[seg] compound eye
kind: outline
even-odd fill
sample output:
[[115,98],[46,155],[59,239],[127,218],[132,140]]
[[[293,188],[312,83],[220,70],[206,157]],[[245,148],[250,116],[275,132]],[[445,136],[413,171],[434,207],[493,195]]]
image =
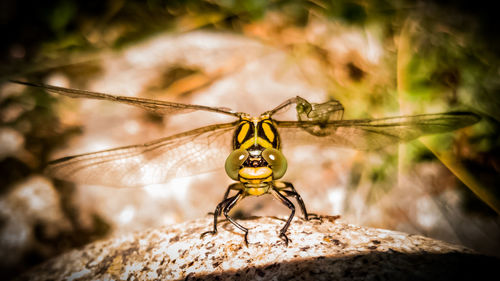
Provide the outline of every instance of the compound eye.
[[237,149],[230,153],[230,154],[227,158],[225,164],[225,169],[228,176],[232,179],[237,181],[238,179],[238,174],[240,169],[242,165],[246,160],[249,156],[248,150],[244,149]]
[[270,166],[273,172],[273,179],[278,179],[282,177],[285,173],[287,169],[287,161],[283,154],[278,150],[274,148],[267,148],[262,152],[262,156]]

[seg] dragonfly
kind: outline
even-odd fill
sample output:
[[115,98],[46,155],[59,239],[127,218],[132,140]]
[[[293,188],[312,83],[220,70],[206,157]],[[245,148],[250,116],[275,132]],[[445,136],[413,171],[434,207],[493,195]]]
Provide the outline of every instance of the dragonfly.
[[[379,149],[391,144],[409,141],[424,135],[447,132],[471,125],[479,121],[480,117],[474,113],[465,111],[371,119],[343,120],[344,107],[338,100],[332,100],[322,103],[311,103],[298,96],[289,99],[256,117],[224,107],[215,107],[178,103],[152,99],[113,95],[91,91],[67,88],[32,82],[10,81],[23,85],[40,88],[46,91],[74,98],[84,98],[111,101],[138,107],[153,113],[163,115],[203,111],[233,116],[235,121],[210,125],[144,143],[60,158],[48,163],[48,173],[55,178],[78,183],[120,187],[136,187],[165,182],[174,178],[208,171],[216,167],[225,167],[226,174],[235,182],[228,186],[221,202],[217,205],[213,214],[213,228],[209,231],[202,233],[201,237],[217,234],[218,218],[223,214],[227,220],[244,233],[244,243],[248,245],[248,230],[228,214],[245,197],[271,194],[289,209],[290,213],[278,236],[288,245],[290,240],[286,233],[295,214],[295,205],[290,199],[294,198],[297,202],[305,220],[321,218],[307,211],[304,201],[291,182],[281,180],[287,171],[288,163],[282,152],[282,143],[308,144],[317,143],[360,150],[372,150]],[[290,109],[294,105],[297,120],[279,120],[276,116]]]

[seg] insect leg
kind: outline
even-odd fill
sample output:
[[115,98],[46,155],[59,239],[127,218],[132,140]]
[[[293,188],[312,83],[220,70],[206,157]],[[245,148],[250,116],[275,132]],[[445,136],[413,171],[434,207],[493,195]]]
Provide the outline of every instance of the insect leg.
[[[243,187],[242,187],[241,183],[234,183],[230,185],[229,185],[225,193],[221,202],[225,201],[228,197],[229,194],[231,190],[242,190],[245,188]],[[213,215],[216,213],[212,212],[208,212],[209,215]],[[221,215],[221,210],[218,214],[215,215],[219,216]]]
[[286,237],[286,232],[294,216],[295,212],[295,207],[293,203],[289,200],[282,194],[280,192],[277,188],[273,187],[273,195],[277,198],[292,211],[286,223],[282,229],[280,231],[280,235],[278,236],[284,240],[286,245],[288,245],[289,240],[287,236]]
[[[228,198],[226,198],[218,204],[213,214],[214,216],[214,224],[213,229],[212,231],[208,231],[201,234],[200,238],[202,238],[207,234],[216,234],[217,232],[217,219],[220,215],[223,209],[227,208],[226,207],[231,201],[240,196],[241,192],[241,190],[239,193],[232,197]],[[227,189],[229,190],[231,186]]]
[[248,233],[248,229],[242,226],[231,218],[228,214],[231,209],[235,206],[238,201],[244,198],[243,194],[242,196],[243,190],[240,190],[235,196],[230,198],[231,199],[224,208],[223,211],[225,217],[234,225],[239,229],[245,232],[244,237],[245,243],[248,247],[248,238],[247,240]]
[[[282,188],[277,188],[278,191],[283,192],[284,192],[286,196],[293,196],[297,201],[298,202],[305,219],[305,220],[314,219],[320,219],[320,218],[317,214],[309,213],[307,211],[305,204],[300,195],[295,189],[292,183],[288,182],[281,182],[286,186]],[[286,190],[287,188],[291,190]]]
[[229,194],[231,190],[242,190],[245,188],[241,186],[241,183],[234,183],[230,185],[227,189],[224,195],[223,200],[227,199]]

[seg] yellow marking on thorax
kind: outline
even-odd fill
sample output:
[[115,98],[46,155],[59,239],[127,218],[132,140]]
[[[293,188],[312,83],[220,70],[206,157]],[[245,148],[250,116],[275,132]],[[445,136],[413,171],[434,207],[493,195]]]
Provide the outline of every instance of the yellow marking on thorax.
[[253,145],[254,145],[255,141],[255,138],[251,138],[253,139],[248,139],[248,140],[241,144],[240,148],[244,149],[248,149],[249,148]]
[[258,137],[257,140],[257,144],[260,144],[262,147],[267,148],[272,148],[272,144],[270,143],[266,140],[262,138]]
[[267,122],[263,122],[262,125],[262,127],[266,136],[269,140],[271,142],[273,142],[275,135],[272,130],[270,126]]
[[239,143],[241,143],[247,134],[250,127],[251,126],[247,123],[245,123],[241,128],[241,129],[237,137],[238,144]]
[[258,141],[258,132],[257,127],[259,120],[258,118],[253,118],[252,121],[254,124],[254,145],[257,145]]

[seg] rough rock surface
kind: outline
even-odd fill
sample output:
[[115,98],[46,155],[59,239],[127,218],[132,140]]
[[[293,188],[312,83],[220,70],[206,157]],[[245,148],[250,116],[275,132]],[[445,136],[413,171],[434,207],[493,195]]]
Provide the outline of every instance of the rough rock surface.
[[359,280],[436,280],[493,279],[494,271],[500,263],[498,259],[477,254],[466,248],[420,236],[385,230],[362,227],[336,222],[337,217],[324,217],[320,220],[305,221],[295,217],[287,234],[291,241],[288,247],[277,235],[284,222],[281,218],[267,217],[246,219],[238,221],[250,229],[248,248],[243,241],[243,234],[226,221],[220,222],[218,235],[208,235],[200,240],[200,234],[212,227],[212,219],[207,218],[100,241],[90,244],[79,250],[70,251],[35,268],[18,279],[23,280],[236,280]]

